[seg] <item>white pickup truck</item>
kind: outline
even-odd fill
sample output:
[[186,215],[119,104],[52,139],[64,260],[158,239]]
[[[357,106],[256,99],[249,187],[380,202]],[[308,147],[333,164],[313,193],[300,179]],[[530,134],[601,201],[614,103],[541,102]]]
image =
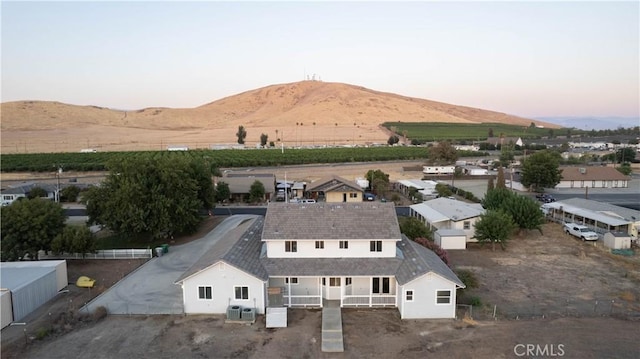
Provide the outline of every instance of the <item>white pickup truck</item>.
[[586,226],[573,223],[564,223],[564,229],[565,233],[572,235],[585,241],[597,241],[599,237],[597,233],[593,231]]

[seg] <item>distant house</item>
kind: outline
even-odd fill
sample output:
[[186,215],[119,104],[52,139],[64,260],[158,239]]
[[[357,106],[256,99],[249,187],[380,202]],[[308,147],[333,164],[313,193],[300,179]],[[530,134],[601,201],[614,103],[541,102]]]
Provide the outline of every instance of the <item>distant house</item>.
[[410,216],[417,218],[424,222],[426,226],[433,230],[450,229],[456,229],[464,231],[467,242],[473,242],[477,241],[473,237],[475,233],[475,224],[485,211],[480,204],[472,203],[441,197],[418,204],[410,205]]
[[334,202],[363,202],[363,189],[356,183],[335,175],[330,177],[322,178],[313,182],[307,186],[306,191],[308,193],[310,198],[313,198],[319,201]]
[[323,307],[330,301],[340,308],[397,308],[402,319],[435,318],[454,318],[456,309],[456,290],[465,286],[454,273],[435,253],[403,236],[400,232],[394,205],[390,203],[361,202],[357,203],[317,203],[309,204],[269,203],[266,215],[244,223],[216,242],[201,258],[176,281],[182,288],[185,314],[226,313],[235,308],[266,314],[269,323],[270,309],[280,307]]
[[520,146],[520,147],[524,145],[524,143],[520,137],[490,137],[485,141],[488,143],[495,146],[500,146],[513,144],[514,145]]
[[430,198],[434,198],[437,194],[436,188],[437,182],[428,180],[399,180],[396,184],[397,189],[402,193],[407,196],[409,195],[409,191],[413,188],[415,188],[422,198],[419,199],[424,200]]
[[562,179],[555,188],[628,188],[630,177],[623,174],[612,167],[594,166],[585,166],[583,167],[568,167],[560,168]]
[[55,200],[58,192],[56,185],[49,184],[45,183],[37,183],[29,182],[21,184],[12,186],[0,192],[1,200],[1,205],[4,206],[11,204],[14,201],[20,198],[27,198],[29,194],[35,187],[44,189],[47,193],[46,199]]
[[265,194],[264,201],[269,201],[275,198],[276,190],[276,179],[274,174],[264,173],[235,173],[231,172],[223,175],[225,176],[216,178],[216,183],[225,182],[229,187],[231,196],[230,200],[236,202],[242,202],[249,195],[251,187],[256,180],[262,183],[265,189]]

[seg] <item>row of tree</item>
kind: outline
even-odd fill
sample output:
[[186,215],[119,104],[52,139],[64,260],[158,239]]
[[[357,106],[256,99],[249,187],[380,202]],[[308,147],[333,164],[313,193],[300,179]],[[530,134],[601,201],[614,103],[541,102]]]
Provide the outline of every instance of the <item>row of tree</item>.
[[36,197],[22,199],[0,209],[1,227],[0,245],[2,249],[0,258],[4,261],[12,261],[26,259],[37,260],[39,251],[52,251],[58,253],[66,252],[73,253],[87,253],[93,251],[96,245],[95,238],[87,226],[74,226],[65,224],[66,217],[60,204],[47,199]]

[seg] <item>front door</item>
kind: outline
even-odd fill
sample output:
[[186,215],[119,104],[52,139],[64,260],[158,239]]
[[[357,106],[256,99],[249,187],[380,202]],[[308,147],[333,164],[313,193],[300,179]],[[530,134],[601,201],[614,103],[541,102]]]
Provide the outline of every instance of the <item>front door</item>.
[[341,277],[329,277],[327,278],[323,278],[323,286],[325,286],[325,294],[324,299],[331,300],[341,300]]

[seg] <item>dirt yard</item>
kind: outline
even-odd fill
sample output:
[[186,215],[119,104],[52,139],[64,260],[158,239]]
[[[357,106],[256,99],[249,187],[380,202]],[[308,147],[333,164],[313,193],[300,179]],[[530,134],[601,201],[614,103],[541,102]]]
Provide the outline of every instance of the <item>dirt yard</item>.
[[[505,251],[473,246],[467,251],[449,252],[454,267],[472,270],[479,278],[480,288],[466,291],[465,298],[478,297],[482,304],[473,309],[473,318],[453,320],[400,320],[397,310],[345,309],[343,315],[345,352],[340,354],[322,353],[321,348],[321,309],[290,309],[288,328],[266,329],[263,315],[252,325],[224,324],[224,316],[102,316],[78,312],[78,305],[87,298],[88,291],[69,286],[69,293],[63,294],[25,326],[11,326],[2,331],[2,358],[143,358],[398,358],[504,358],[519,357],[527,345],[561,356],[572,358],[636,358],[640,350],[639,331],[640,313],[640,262],[638,257],[626,258],[611,256],[602,249],[567,236],[554,224],[546,224],[543,236],[536,232],[512,240]],[[80,274],[96,277],[106,287],[141,263],[134,262],[80,261],[68,264],[70,281]],[[202,233],[216,224],[211,220],[203,228]],[[497,309],[496,318],[492,318],[494,305]],[[465,309],[460,309],[460,319],[465,315]],[[178,241],[195,239],[196,235]]]

